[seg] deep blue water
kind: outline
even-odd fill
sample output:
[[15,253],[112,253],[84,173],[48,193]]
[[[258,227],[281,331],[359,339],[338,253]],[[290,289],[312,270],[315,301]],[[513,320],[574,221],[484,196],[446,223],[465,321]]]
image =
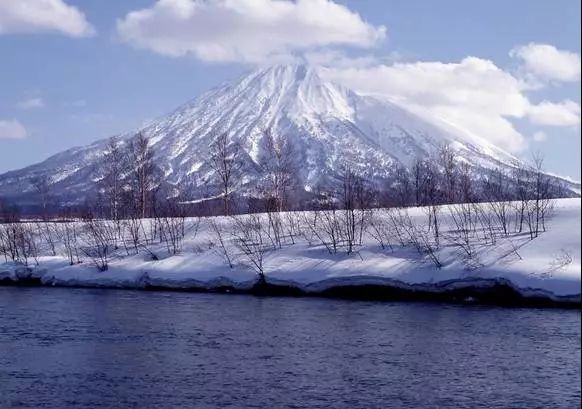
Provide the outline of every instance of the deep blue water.
[[581,385],[580,311],[570,310],[514,309],[422,303],[385,303],[306,298],[261,298],[245,295],[229,295],[77,289],[0,287],[0,408],[126,408],[388,408],[580,408]]

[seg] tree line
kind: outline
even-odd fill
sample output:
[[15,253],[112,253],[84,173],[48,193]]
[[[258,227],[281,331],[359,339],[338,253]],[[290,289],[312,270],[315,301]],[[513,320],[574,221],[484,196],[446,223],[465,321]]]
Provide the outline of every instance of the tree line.
[[[316,188],[310,200],[303,206],[310,211],[298,211],[291,199],[297,188],[299,171],[294,159],[295,153],[290,142],[266,129],[259,173],[263,176],[256,188],[258,198],[249,198],[244,213],[238,203],[243,195],[236,195],[244,177],[240,147],[230,141],[226,134],[219,134],[209,149],[209,162],[219,194],[210,206],[228,219],[206,219],[213,238],[210,243],[232,268],[237,257],[243,257],[264,282],[264,259],[267,253],[302,240],[322,246],[331,254],[343,252],[357,255],[366,237],[372,238],[383,250],[393,251],[397,248],[410,247],[440,268],[443,264],[439,250],[451,245],[469,265],[478,264],[477,256],[482,245],[492,246],[505,239],[509,245],[509,252],[519,257],[518,249],[509,238],[526,233],[532,240],[545,230],[553,208],[553,198],[560,195],[559,186],[544,172],[542,155],[535,155],[530,165],[520,162],[479,174],[448,145],[443,145],[434,157],[416,160],[409,168],[397,165],[393,178],[384,186],[376,185],[348,164],[344,165],[333,188]],[[27,265],[37,260],[41,250],[51,255],[63,254],[72,265],[88,259],[100,270],[106,270],[112,258],[120,254],[144,254],[151,259],[158,259],[160,245],[169,256],[182,252],[184,237],[197,234],[202,220],[163,179],[163,172],[157,167],[151,141],[141,133],[125,141],[111,139],[102,157],[103,173],[95,183],[98,194],[93,203],[77,212],[62,210],[56,215],[49,214],[50,180],[36,177],[30,181],[39,198],[41,217],[34,221],[21,221],[16,207],[0,207],[0,253],[7,259]],[[425,216],[423,223],[409,213],[410,206],[419,207]]]

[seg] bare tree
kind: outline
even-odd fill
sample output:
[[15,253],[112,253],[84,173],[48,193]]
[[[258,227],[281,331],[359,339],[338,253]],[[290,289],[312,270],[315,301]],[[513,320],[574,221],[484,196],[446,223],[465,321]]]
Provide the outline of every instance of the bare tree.
[[231,269],[233,267],[233,258],[227,241],[224,236],[223,226],[217,222],[215,218],[210,218],[210,226],[215,237],[219,244],[220,248],[220,253]]
[[441,192],[439,189],[439,173],[434,163],[426,162],[424,168],[425,175],[424,176],[424,194],[425,201],[428,206],[426,210],[428,214],[428,222],[429,230],[432,229],[437,247],[439,243],[440,232],[439,228],[440,196]]
[[490,203],[484,204],[474,203],[473,206],[475,215],[476,223],[478,222],[481,230],[483,234],[483,239],[485,244],[496,244],[497,236],[497,231],[496,226],[498,222],[498,217]]
[[279,211],[272,211],[273,207],[272,205],[267,205],[267,209],[266,216],[267,214],[268,223],[266,233],[271,242],[273,246],[273,249],[282,248],[284,231],[283,220]]
[[78,234],[76,224],[75,222],[70,222],[66,221],[59,224],[57,228],[57,232],[61,238],[65,255],[69,261],[70,266],[80,262],[80,259],[78,251]]
[[129,161],[129,166],[131,171],[132,185],[132,189],[138,213],[141,218],[145,218],[151,205],[151,198],[152,191],[157,184],[154,160],[154,153],[149,140],[144,134],[140,132],[129,141],[128,149]]
[[347,253],[351,254],[356,240],[357,226],[356,206],[357,194],[361,181],[350,167],[346,167],[343,171],[342,178],[342,189],[341,198],[343,209],[343,227],[342,232],[346,242],[347,249]]
[[463,202],[461,203],[449,205],[448,208],[454,227],[447,237],[451,243],[463,250],[466,259],[471,259],[475,256],[475,252],[473,236],[472,213],[472,204],[470,203]]
[[462,224],[463,228],[467,228],[471,231],[475,232],[476,224],[476,220],[474,208],[475,208],[474,204],[477,198],[473,185],[473,179],[471,173],[471,169],[468,163],[463,162],[458,166],[457,198],[460,203],[453,207],[459,211],[455,212],[463,218]]
[[2,253],[7,261],[10,260],[28,266],[30,257],[33,258],[38,265],[38,250],[36,237],[31,225],[27,223],[13,222],[0,224],[0,253]]
[[406,224],[406,219],[410,219],[408,215],[408,210],[399,208],[397,209],[388,209],[387,215],[391,225],[391,229],[394,233],[398,239],[400,245],[404,247],[407,243],[406,233],[404,227],[407,223]]
[[413,177],[416,202],[417,206],[426,206],[425,210],[428,216],[428,228],[433,230],[433,234],[438,246],[439,234],[439,223],[438,214],[440,209],[438,205],[441,199],[440,180],[440,175],[436,166],[435,162],[428,159],[417,159],[413,166]]
[[413,186],[416,206],[422,206],[427,204],[427,200],[426,196],[427,186],[429,175],[429,165],[427,161],[417,158],[414,163],[412,169]]
[[285,221],[284,223],[287,233],[287,235],[291,241],[291,244],[295,244],[295,237],[301,234],[302,232],[300,220],[298,212],[292,211],[288,211],[283,214]]
[[168,254],[179,254],[182,249],[182,241],[185,235],[185,215],[182,208],[177,204],[175,200],[168,200],[161,210],[156,218],[159,222],[160,239],[166,244]]
[[390,210],[382,209],[377,209],[373,214],[370,223],[370,234],[372,238],[378,242],[382,249],[386,249],[387,246],[391,250],[393,250],[392,239],[393,235],[392,226],[389,218],[386,213]]
[[421,225],[417,225],[412,219],[406,209],[398,209],[398,217],[392,219],[399,225],[399,229],[401,230],[409,243],[412,244],[419,254],[428,256],[431,261],[437,268],[441,268],[442,264],[439,258],[437,251],[438,243],[432,240],[428,231],[424,229]]
[[516,214],[516,222],[515,222],[517,231],[521,233],[523,230],[527,206],[529,205],[530,189],[529,173],[527,168],[522,162],[516,162],[512,170],[512,176],[516,200],[514,203]]
[[51,256],[56,256],[56,237],[55,224],[47,220],[42,222],[36,222],[35,225],[38,233],[38,237],[45,243],[46,243],[50,252]]
[[411,176],[409,171],[403,166],[397,166],[395,173],[395,189],[397,201],[398,206],[403,207],[409,205],[411,202],[413,194],[413,187],[411,181]]
[[144,230],[143,221],[136,213],[132,212],[121,222],[122,233],[121,237],[123,241],[124,246],[127,253],[130,254],[129,248],[132,248],[135,255],[139,253],[139,249],[145,239],[145,234]]
[[105,173],[101,183],[104,194],[108,202],[110,213],[110,218],[118,223],[121,217],[121,212],[124,174],[127,172],[127,155],[119,141],[115,138],[111,138],[108,142],[106,151],[103,157],[103,162]]
[[331,254],[336,254],[342,238],[341,223],[337,208],[337,202],[333,195],[325,192],[320,192],[321,197],[315,204],[315,210],[303,214],[305,227],[304,236],[309,243],[313,242],[315,237],[327,250]]
[[238,161],[239,150],[237,146],[229,142],[227,133],[221,133],[215,140],[210,147],[210,163],[219,181],[221,188],[221,192],[223,203],[224,215],[230,215],[230,196],[235,186],[236,178],[236,173],[239,164]]
[[501,168],[493,169],[485,180],[484,178],[484,185],[482,189],[485,199],[493,212],[505,236],[509,235],[509,221],[510,197],[508,185],[509,183],[509,178]]
[[293,158],[293,150],[288,139],[281,136],[275,136],[270,129],[264,130],[264,139],[268,155],[262,166],[266,174],[268,195],[273,201],[275,211],[280,212],[286,209],[287,205],[287,198],[289,191],[293,188],[294,178],[296,171]]
[[84,245],[80,248],[83,252],[93,263],[99,271],[104,271],[108,270],[109,262],[115,247],[113,234],[114,234],[108,221],[91,218],[88,218],[84,223],[84,230],[85,234],[83,235]]
[[549,176],[544,171],[543,166],[544,158],[542,154],[538,152],[533,154],[532,173],[533,180],[532,187],[533,200],[529,202],[528,215],[529,224],[531,225],[530,231],[531,239],[539,236],[540,229],[546,230],[545,222],[548,215],[553,207],[552,192],[552,184]]
[[259,285],[264,285],[266,282],[264,267],[264,259],[268,251],[272,248],[266,241],[265,226],[260,214],[250,214],[241,216],[233,216],[234,224],[234,228],[232,232],[236,246],[243,254],[251,264],[251,266],[257,274],[259,279]]
[[[473,203],[476,201],[477,197],[474,187],[474,178],[471,172],[471,168],[468,163],[463,161],[459,164],[458,169],[455,173],[457,174],[457,181],[456,185],[458,191],[456,196],[460,202],[465,203]],[[452,194],[451,198],[455,199],[455,194]]]
[[358,245],[362,245],[364,233],[367,231],[372,217],[372,209],[379,194],[371,188],[363,177],[358,177],[356,188],[356,204],[358,211]]
[[449,144],[445,143],[440,147],[438,154],[438,161],[443,173],[443,188],[444,198],[447,203],[454,203],[456,198],[457,175],[456,166],[456,153]]

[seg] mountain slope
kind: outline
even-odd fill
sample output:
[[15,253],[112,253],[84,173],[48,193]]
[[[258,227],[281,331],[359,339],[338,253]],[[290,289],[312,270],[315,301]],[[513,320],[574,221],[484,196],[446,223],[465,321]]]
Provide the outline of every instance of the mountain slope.
[[[182,106],[167,116],[152,122],[140,130],[150,139],[155,151],[156,163],[162,170],[167,182],[193,197],[202,197],[212,184],[213,176],[209,160],[209,147],[218,135],[226,133],[230,141],[240,144],[245,182],[241,190],[251,191],[260,177],[260,168],[265,156],[265,130],[270,129],[273,135],[285,138],[291,147],[300,183],[307,191],[334,183],[344,165],[349,165],[370,179],[380,181],[389,177],[398,163],[408,166],[418,157],[424,158],[434,154],[443,143],[448,143],[458,151],[458,155],[478,169],[509,165],[515,158],[487,143],[469,138],[461,132],[422,118],[393,103],[369,96],[364,96],[322,79],[321,69],[299,65],[269,67],[254,72],[235,83],[223,85]],[[100,158],[106,149],[107,139],[85,147],[73,148],[32,166],[0,175],[0,197],[18,197],[31,192],[30,178],[44,175],[50,177],[52,194],[78,202],[91,193],[102,172]],[[132,131],[120,137],[129,138],[138,131]]]

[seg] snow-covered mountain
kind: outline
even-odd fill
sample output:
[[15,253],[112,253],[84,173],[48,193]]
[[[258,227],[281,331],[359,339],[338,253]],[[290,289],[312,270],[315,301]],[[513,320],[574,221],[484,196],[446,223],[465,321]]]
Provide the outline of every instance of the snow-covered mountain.
[[[127,139],[140,130],[149,137],[155,151],[156,163],[164,173],[166,182],[195,198],[209,194],[208,186],[212,185],[213,175],[209,160],[209,146],[218,135],[226,133],[229,139],[240,146],[245,178],[241,190],[250,191],[260,178],[260,167],[265,154],[264,130],[269,129],[273,135],[285,138],[292,150],[300,183],[306,191],[333,183],[343,166],[349,165],[370,179],[381,180],[389,177],[398,163],[408,166],[418,157],[429,157],[444,143],[450,144],[462,158],[478,169],[510,164],[516,158],[490,144],[437,121],[419,116],[394,103],[371,96],[365,96],[325,80],[325,69],[298,65],[284,65],[260,69],[231,84],[225,84],[180,107],[170,114],[122,136]],[[55,155],[40,163],[0,175],[0,197],[18,197],[31,191],[30,178],[44,175],[50,178],[52,194],[74,201],[82,201],[93,189],[102,172],[101,158],[106,149],[107,138],[84,147],[77,147]]]

